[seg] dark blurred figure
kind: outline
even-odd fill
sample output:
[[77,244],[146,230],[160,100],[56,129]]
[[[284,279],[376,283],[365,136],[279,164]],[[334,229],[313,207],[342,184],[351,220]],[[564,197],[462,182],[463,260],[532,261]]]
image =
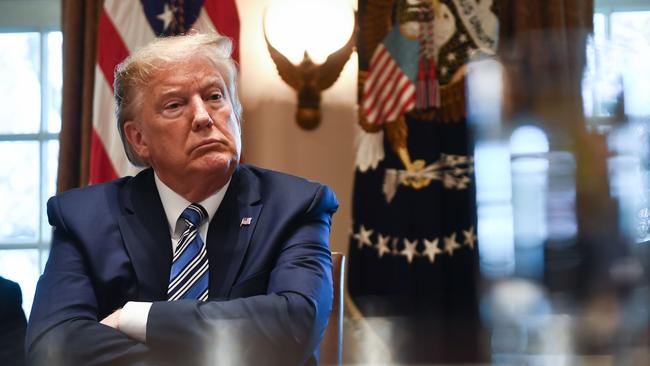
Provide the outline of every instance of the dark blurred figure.
[[21,365],[25,365],[24,350],[24,346],[26,326],[26,319],[22,307],[22,295],[20,286],[16,283],[0,276],[0,364],[8,366]]

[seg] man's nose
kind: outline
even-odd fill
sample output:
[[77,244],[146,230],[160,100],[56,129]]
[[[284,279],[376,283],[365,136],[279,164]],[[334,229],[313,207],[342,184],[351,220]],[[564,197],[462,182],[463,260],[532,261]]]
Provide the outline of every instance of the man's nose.
[[213,123],[208,110],[206,107],[205,101],[201,97],[197,96],[191,99],[191,103],[194,113],[193,112],[192,130],[199,130],[205,127],[211,127]]

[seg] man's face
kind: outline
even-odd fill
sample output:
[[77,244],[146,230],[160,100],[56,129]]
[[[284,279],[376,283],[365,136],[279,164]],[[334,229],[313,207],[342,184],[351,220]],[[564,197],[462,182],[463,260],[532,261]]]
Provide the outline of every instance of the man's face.
[[156,72],[140,94],[141,110],[135,114],[134,120],[125,122],[125,132],[135,151],[152,166],[158,175],[166,184],[171,185],[185,184],[192,184],[192,177],[214,179],[218,181],[229,178],[239,162],[241,146],[240,126],[233,112],[233,106],[224,79],[214,63],[205,57],[200,56],[185,59],[175,62]]

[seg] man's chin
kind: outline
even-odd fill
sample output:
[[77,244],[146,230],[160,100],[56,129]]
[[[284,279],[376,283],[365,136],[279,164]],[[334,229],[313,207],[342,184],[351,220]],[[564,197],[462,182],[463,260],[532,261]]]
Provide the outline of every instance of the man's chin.
[[231,155],[225,156],[222,154],[218,154],[214,155],[210,154],[202,157],[197,161],[192,164],[192,171],[201,174],[214,175],[212,174],[227,175],[231,175],[234,171],[239,163],[239,158]]

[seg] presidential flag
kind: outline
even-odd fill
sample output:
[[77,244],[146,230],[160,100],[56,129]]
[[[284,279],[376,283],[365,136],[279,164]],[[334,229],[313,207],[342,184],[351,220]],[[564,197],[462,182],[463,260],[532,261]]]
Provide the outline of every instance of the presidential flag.
[[216,31],[233,39],[234,45],[233,58],[238,61],[239,20],[235,0],[106,0],[100,15],[97,34],[97,59],[95,75],[93,111],[93,126],[91,142],[89,184],[108,181],[123,176],[136,174],[138,169],[128,162],[118,131],[114,112],[113,81],[115,67],[134,50],[146,45],[156,37],[180,34],[193,30],[204,32],[212,32]]
[[362,128],[358,147],[353,196],[353,224],[350,238],[348,287],[351,298],[365,317],[382,320],[369,322],[390,349],[394,363],[423,364],[476,363],[482,361],[477,337],[480,333],[478,310],[478,245],[476,231],[476,208],[472,148],[466,116],[464,72],[469,61],[482,53],[493,54],[496,34],[494,3],[489,0],[367,0],[359,2],[360,30],[359,44],[360,124]]

